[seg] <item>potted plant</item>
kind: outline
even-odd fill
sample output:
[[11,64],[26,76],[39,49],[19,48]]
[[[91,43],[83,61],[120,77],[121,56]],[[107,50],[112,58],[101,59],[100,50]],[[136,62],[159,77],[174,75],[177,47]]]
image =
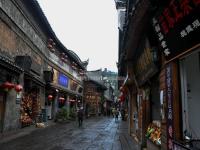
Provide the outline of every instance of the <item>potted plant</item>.
[[57,112],[55,121],[60,122],[68,122],[69,116],[68,118],[68,113],[67,108],[63,107]]
[[76,113],[74,108],[71,108],[69,114],[69,119],[72,120],[76,120]]

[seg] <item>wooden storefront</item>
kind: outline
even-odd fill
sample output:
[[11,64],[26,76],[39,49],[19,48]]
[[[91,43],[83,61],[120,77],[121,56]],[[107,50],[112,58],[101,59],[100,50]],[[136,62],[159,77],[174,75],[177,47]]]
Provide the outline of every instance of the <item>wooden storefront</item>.
[[[162,65],[160,77],[160,91],[163,91],[162,120],[162,139],[161,137],[162,145],[162,149],[186,149],[186,137],[192,139],[200,139],[200,134],[199,127],[200,123],[197,118],[195,114],[198,114],[199,110],[196,108],[199,108],[200,104],[198,100],[200,96],[197,91],[199,91],[199,69],[200,63],[199,59],[200,43],[199,37],[200,31],[200,5],[199,1],[186,0],[182,0],[179,2],[171,1],[164,6],[161,11],[156,14],[152,21],[158,40],[160,44],[160,49],[163,53],[162,61]],[[168,13],[166,13],[175,10],[175,16]],[[182,9],[184,8],[190,8],[188,9]]]

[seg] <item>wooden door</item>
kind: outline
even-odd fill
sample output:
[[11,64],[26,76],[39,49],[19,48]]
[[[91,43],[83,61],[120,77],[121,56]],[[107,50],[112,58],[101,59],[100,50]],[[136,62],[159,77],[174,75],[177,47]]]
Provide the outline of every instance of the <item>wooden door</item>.
[[0,92],[0,134],[3,130],[3,123],[4,119],[5,105],[5,99],[4,101],[5,97],[4,99],[4,93]]

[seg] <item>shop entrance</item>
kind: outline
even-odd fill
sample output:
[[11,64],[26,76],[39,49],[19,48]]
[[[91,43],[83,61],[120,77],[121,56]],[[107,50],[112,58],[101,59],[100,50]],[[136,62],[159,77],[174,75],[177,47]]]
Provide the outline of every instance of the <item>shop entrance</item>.
[[180,67],[181,85],[182,101],[183,127],[183,135],[185,135],[189,136],[193,138],[200,138],[200,121],[199,117],[200,111],[200,51],[198,51],[180,60]]
[[0,92],[0,134],[3,130],[3,123],[4,119],[5,105],[5,97],[3,92]]

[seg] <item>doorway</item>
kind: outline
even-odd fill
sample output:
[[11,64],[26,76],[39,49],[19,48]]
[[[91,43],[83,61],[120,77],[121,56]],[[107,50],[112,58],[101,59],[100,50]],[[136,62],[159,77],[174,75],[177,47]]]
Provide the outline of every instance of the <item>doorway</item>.
[[182,111],[183,117],[182,115],[183,121],[183,135],[185,135],[189,136],[193,138],[200,138],[200,119],[199,121],[200,107],[200,52],[198,51],[180,60],[180,68],[181,86],[182,106]]

